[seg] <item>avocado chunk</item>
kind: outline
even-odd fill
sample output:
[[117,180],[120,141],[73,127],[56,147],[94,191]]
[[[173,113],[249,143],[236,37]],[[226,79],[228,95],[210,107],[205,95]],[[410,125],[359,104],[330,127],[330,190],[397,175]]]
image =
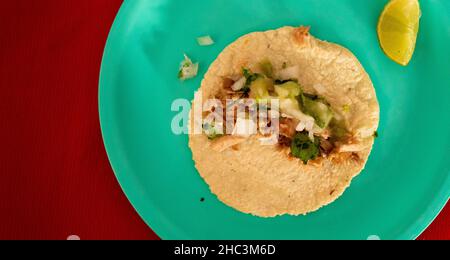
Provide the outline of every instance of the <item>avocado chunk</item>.
[[263,77],[259,77],[253,81],[250,85],[250,97],[254,98],[258,100],[263,99],[265,99],[269,97],[269,89],[273,87],[273,82],[269,79]]
[[315,119],[317,125],[322,129],[326,128],[329,124],[333,117],[333,112],[331,109],[329,104],[323,99],[314,95],[304,94],[298,97],[301,108],[303,112],[311,116]]
[[260,69],[265,76],[269,78],[273,78],[273,66],[271,62],[267,59],[264,60],[259,63],[259,65]]
[[294,98],[302,94],[302,91],[300,85],[296,82],[293,81],[289,81],[285,83],[280,85],[276,85],[275,87],[275,91],[280,98]]

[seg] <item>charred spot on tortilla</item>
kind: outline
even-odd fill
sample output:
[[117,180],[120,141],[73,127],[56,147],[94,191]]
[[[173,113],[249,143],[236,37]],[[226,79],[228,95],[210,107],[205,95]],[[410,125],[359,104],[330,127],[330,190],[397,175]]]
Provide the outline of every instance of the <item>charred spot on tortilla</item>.
[[[236,118],[230,121],[224,116],[226,124],[235,127],[221,135],[214,125],[207,125],[208,134],[195,135],[190,133],[189,143],[198,172],[208,184],[211,190],[222,202],[242,212],[262,217],[273,217],[286,214],[299,215],[315,211],[337,199],[350,184],[351,180],[363,170],[371,152],[379,122],[379,106],[374,87],[369,76],[354,55],[344,47],[317,39],[311,35],[309,27],[284,27],[276,30],[251,33],[240,38],[226,48],[211,65],[201,84],[203,98],[215,98],[223,101],[229,98],[236,100],[251,98],[258,101],[277,99],[279,103],[279,133],[277,143],[272,145],[263,145],[259,138],[268,136],[258,134],[263,127],[274,126],[271,120],[265,125],[249,116],[249,108],[240,119],[235,106],[231,111]],[[264,108],[270,113],[276,112],[268,105]],[[240,135],[242,129],[256,131]]]
[[378,130],[377,132],[376,130],[373,134],[374,139],[375,138],[378,138],[379,136]]

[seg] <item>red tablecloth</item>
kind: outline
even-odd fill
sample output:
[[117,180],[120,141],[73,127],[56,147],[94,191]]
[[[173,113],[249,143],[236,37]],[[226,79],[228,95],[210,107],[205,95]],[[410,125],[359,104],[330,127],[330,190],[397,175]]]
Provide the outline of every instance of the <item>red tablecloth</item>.
[[[1,2],[0,7],[0,84],[1,90],[0,117],[1,121],[0,176],[0,239],[65,239],[70,235],[76,235],[84,239],[157,239],[156,235],[144,223],[135,212],[120,189],[109,164],[102,142],[97,107],[98,76],[104,46],[110,27],[122,0],[16,0]],[[426,239],[450,239],[450,208],[448,206],[421,238]]]

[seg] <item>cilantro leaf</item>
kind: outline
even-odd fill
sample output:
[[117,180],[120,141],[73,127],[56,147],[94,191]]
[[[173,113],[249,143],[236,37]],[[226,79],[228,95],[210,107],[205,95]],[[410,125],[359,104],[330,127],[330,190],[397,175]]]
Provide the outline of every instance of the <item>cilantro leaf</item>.
[[244,68],[242,70],[243,75],[246,79],[246,83],[243,89],[241,90],[245,93],[249,93],[250,91],[250,87],[251,83],[260,77],[262,77],[261,75],[257,73],[253,73],[250,69]]
[[309,160],[313,160],[317,158],[319,156],[320,150],[320,143],[318,138],[317,138],[313,141],[309,138],[308,134],[305,130],[304,132],[300,132],[295,135],[292,141],[291,146],[291,153],[293,156],[302,160],[304,164],[307,164]]

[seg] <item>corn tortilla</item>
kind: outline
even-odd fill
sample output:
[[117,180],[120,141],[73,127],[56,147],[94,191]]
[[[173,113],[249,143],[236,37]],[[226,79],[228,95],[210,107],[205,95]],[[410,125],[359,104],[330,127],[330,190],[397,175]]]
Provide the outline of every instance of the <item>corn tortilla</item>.
[[272,217],[285,214],[300,215],[315,211],[337,199],[351,183],[352,179],[362,171],[370,154],[374,140],[372,136],[379,126],[379,107],[374,87],[369,76],[355,56],[344,47],[314,38],[305,27],[285,27],[275,30],[250,33],[240,38],[225,49],[211,65],[201,84],[203,99],[213,98],[221,93],[224,78],[240,74],[243,67],[251,68],[254,72],[258,70],[257,65],[263,58],[271,61],[275,69],[279,70],[286,64],[299,66],[301,70],[299,82],[306,93],[316,93],[325,98],[338,116],[345,120],[346,126],[355,139],[351,145],[362,147],[358,152],[342,152],[304,164],[300,160],[288,156],[288,151],[277,146],[264,146],[254,137],[222,151],[214,149],[214,144],[204,135],[189,135],[189,142],[196,168],[211,190],[223,203],[242,212],[262,217]]

